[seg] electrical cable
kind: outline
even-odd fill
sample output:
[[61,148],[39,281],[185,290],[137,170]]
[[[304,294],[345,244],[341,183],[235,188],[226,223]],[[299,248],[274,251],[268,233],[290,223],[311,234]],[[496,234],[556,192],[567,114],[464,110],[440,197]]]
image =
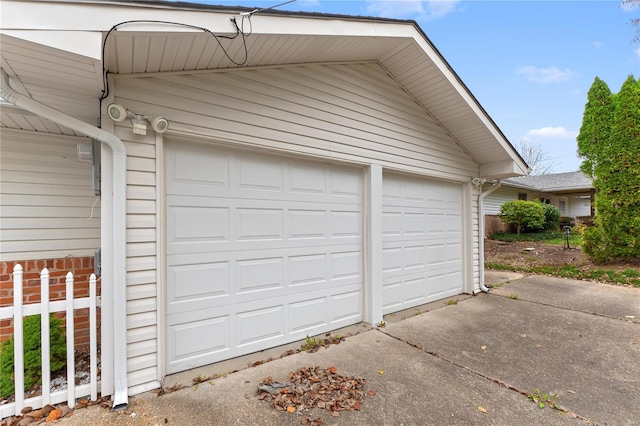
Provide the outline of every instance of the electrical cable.
[[[151,23],[181,26],[202,31],[214,38],[229,61],[235,65],[240,66],[245,65],[248,60],[248,50],[246,40],[252,33],[251,15],[266,10],[272,9],[297,1],[295,0],[289,0],[267,8],[259,9],[254,9],[253,11],[240,13],[241,22],[239,26],[235,17],[231,17],[231,21],[235,27],[236,33],[232,36],[223,36],[217,35],[206,28],[193,25],[176,22],[157,20],[131,20],[121,22],[112,26],[106,34],[102,46],[102,64],[103,86],[102,94],[99,99],[100,107],[99,126],[101,125],[102,113],[102,101],[108,97],[110,92],[108,81],[108,77],[109,71],[105,69],[105,55],[107,42],[111,34],[121,26],[134,23]],[[242,36],[244,54],[244,58],[239,61],[234,60],[229,54],[227,50],[221,43],[220,39],[233,40],[240,35]],[[245,19],[249,22],[249,33],[244,31]]]
[[[103,84],[105,88],[102,92],[101,101],[109,96],[109,87],[107,78],[109,71],[104,68],[106,49],[107,43],[113,32],[123,25],[140,23],[157,24],[173,25],[202,31],[214,38],[229,61],[238,66],[245,65],[248,59],[248,52],[246,39],[251,33],[246,34],[243,30],[245,18],[250,23],[251,14],[246,15],[241,15],[242,20],[239,27],[235,17],[230,19],[236,30],[234,36],[223,36],[214,34],[213,32],[206,28],[193,25],[176,22],[156,20],[131,20],[118,23],[111,27],[107,33],[103,41],[102,51],[103,65]],[[230,56],[227,50],[222,44],[221,39],[232,40],[236,39],[240,35],[242,36],[244,52],[244,58],[240,60],[236,60]]]

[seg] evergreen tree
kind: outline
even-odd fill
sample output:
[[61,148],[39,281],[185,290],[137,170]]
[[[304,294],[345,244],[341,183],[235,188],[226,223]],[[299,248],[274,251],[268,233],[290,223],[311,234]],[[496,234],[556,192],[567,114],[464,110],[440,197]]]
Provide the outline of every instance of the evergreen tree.
[[596,77],[588,93],[585,108],[582,125],[577,139],[578,145],[578,155],[584,159],[580,169],[589,176],[595,177],[595,169],[598,159],[602,161],[604,156],[604,151],[608,142],[611,124],[613,117],[613,109],[612,94],[607,84],[597,77]]
[[582,124],[586,135],[607,135],[604,141],[589,145],[584,138],[582,146],[586,146],[584,167],[592,169],[594,177],[594,186],[597,190],[595,204],[596,210],[595,227],[588,230],[584,236],[584,250],[598,261],[604,261],[614,258],[640,257],[640,82],[629,76],[618,93],[612,97],[612,110],[608,124],[604,118],[605,114],[594,120],[593,115],[585,109],[585,118]]

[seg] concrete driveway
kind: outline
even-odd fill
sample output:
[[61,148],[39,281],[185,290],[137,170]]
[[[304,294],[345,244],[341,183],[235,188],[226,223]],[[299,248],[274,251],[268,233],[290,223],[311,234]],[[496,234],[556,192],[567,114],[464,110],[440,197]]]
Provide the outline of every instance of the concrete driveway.
[[[76,411],[72,417],[63,421],[65,425],[107,424],[148,425],[300,425],[303,418],[323,418],[323,425],[542,425],[587,424],[614,425],[640,425],[640,289],[537,276],[487,274],[487,283],[506,282],[488,294],[456,298],[458,303],[439,302],[425,312],[397,321],[400,314],[388,317],[386,327],[369,330],[348,338],[345,342],[311,353],[299,353],[239,371],[220,379],[158,397],[151,393],[134,397],[127,412],[114,413],[94,407]],[[268,375],[276,381],[285,381],[289,372],[315,365],[336,368],[338,373],[367,379],[365,390],[374,390],[376,394],[363,400],[361,411],[341,412],[339,418],[317,408],[302,416],[275,410],[256,398],[256,385]],[[538,389],[543,393],[557,394],[556,402],[561,409],[540,408],[526,397]],[[194,370],[183,377],[197,377],[198,371]],[[165,386],[173,385],[174,378],[169,377]]]

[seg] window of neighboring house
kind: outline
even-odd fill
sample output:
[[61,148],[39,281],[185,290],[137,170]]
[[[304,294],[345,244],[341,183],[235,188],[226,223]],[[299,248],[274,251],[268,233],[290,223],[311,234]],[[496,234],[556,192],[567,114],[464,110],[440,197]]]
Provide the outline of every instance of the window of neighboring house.
[[560,199],[559,202],[559,209],[561,213],[565,213],[566,209],[566,201],[562,199]]
[[518,196],[518,200],[526,201],[528,200],[527,193],[519,193]]

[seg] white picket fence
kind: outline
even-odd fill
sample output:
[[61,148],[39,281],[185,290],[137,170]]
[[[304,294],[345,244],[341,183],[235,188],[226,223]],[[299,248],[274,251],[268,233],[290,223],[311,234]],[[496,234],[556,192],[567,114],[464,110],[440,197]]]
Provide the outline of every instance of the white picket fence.
[[[96,400],[99,389],[97,362],[97,308],[99,304],[96,287],[96,277],[93,273],[90,278],[89,297],[74,299],[74,278],[70,271],[66,276],[66,300],[50,301],[49,292],[49,272],[47,268],[43,269],[40,274],[41,290],[41,302],[35,303],[23,304],[23,267],[17,263],[13,270],[13,306],[0,308],[0,320],[13,319],[14,331],[14,357],[15,401],[10,403],[0,405],[0,420],[20,412],[26,406],[37,409],[49,404],[67,403],[70,408],[74,407],[76,399],[88,397],[92,400]],[[25,399],[24,387],[23,322],[24,317],[37,314],[41,315],[42,378],[41,395]],[[50,325],[50,313],[66,312],[67,389],[51,392],[50,351],[50,336],[48,332]],[[90,340],[90,383],[82,385],[75,385],[75,355],[74,310],[89,308]]]

